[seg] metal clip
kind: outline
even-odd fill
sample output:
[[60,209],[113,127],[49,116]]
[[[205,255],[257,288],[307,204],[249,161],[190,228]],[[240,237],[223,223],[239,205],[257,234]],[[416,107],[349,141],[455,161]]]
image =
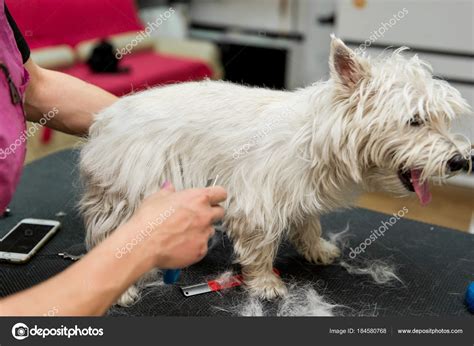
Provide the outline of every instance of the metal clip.
[[58,253],[58,256],[62,257],[62,258],[70,260],[75,262],[76,261],[80,260],[84,255],[85,254],[78,255],[74,255],[67,253],[63,252],[65,253]]

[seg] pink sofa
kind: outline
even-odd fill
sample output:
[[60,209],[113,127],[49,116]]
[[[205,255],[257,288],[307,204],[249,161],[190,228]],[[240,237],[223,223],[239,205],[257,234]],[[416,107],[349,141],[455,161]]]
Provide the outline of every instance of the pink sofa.
[[116,75],[114,74],[95,74],[90,71],[87,65],[83,63],[77,64],[72,68],[68,68],[62,71],[96,85],[116,95],[122,95],[148,87],[164,84],[193,80],[199,80],[208,77],[212,74],[210,69],[202,62],[187,59],[164,56],[155,53],[143,52],[127,55],[122,59],[121,66],[131,67],[130,73]]
[[[74,48],[81,42],[97,38],[102,38],[116,34],[143,30],[133,0],[7,0],[7,5],[32,49],[56,46],[66,44]],[[99,86],[119,96],[127,93],[156,85],[185,81],[202,79],[213,75],[211,70],[203,61],[161,55],[152,49],[127,55],[122,59],[121,66],[130,67],[130,72],[121,74],[93,74],[84,63],[79,62],[73,66],[62,69],[62,71]]]
[[[73,49],[83,42],[118,34],[122,33],[137,32],[144,29],[138,17],[134,0],[6,0],[8,7],[29,45],[32,51],[66,44]],[[59,70],[98,86],[118,96],[157,85],[201,79],[212,76],[212,69],[201,61],[159,54],[152,49],[125,55],[120,64],[129,68],[129,72],[120,74],[93,74],[84,62],[79,61],[71,66]],[[41,142],[47,144],[50,140],[53,132],[46,128],[42,131]]]

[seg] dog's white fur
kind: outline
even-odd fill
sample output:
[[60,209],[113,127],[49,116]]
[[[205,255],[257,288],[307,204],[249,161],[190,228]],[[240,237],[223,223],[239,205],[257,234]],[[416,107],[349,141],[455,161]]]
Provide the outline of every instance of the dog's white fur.
[[[219,184],[228,189],[229,197],[225,204],[226,214],[224,222],[228,234],[233,241],[237,261],[242,265],[247,286],[252,293],[269,299],[286,293],[285,284],[271,271],[279,243],[286,236],[309,261],[325,264],[330,263],[340,254],[339,249],[321,237],[320,215],[351,204],[360,192],[368,190],[383,190],[402,195],[407,194],[397,175],[399,169],[421,168],[423,180],[435,178],[442,181],[450,174],[446,167],[448,160],[458,153],[467,158],[470,148],[456,140],[448,131],[450,121],[458,114],[469,112],[468,106],[457,91],[447,83],[433,78],[429,66],[416,57],[409,59],[403,57],[401,49],[388,56],[373,60],[356,55],[338,39],[332,38],[330,60],[331,78],[303,89],[289,92],[247,87],[223,82],[206,81],[185,83],[156,88],[125,97],[99,114],[90,130],[90,137],[81,154],[81,171],[85,186],[85,193],[80,204],[86,223],[88,248],[93,247],[131,217],[145,196],[157,191],[165,180],[170,181],[179,189],[205,186],[207,180],[219,174]],[[133,287],[118,303],[129,304],[136,296],[137,288]],[[421,124],[415,127],[408,123],[415,117]],[[151,276],[143,279],[138,286],[149,280]]]

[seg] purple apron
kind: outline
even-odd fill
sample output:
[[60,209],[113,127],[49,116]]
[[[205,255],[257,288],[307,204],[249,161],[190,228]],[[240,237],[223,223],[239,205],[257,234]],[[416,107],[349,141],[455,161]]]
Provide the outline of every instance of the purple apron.
[[0,216],[3,212],[12,198],[20,177],[26,152],[25,120],[23,106],[24,93],[28,80],[28,72],[23,68],[22,58],[15,41],[13,33],[5,15],[4,4],[4,0],[0,0]]

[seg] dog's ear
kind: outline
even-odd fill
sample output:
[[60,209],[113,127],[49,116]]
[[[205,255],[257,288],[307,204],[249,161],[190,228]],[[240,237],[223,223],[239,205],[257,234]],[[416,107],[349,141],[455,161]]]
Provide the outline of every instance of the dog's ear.
[[362,58],[357,56],[355,52],[346,46],[343,41],[337,38],[333,35],[331,35],[330,61],[329,62],[331,74],[332,78],[350,89],[353,89],[361,79],[368,76],[368,70]]

